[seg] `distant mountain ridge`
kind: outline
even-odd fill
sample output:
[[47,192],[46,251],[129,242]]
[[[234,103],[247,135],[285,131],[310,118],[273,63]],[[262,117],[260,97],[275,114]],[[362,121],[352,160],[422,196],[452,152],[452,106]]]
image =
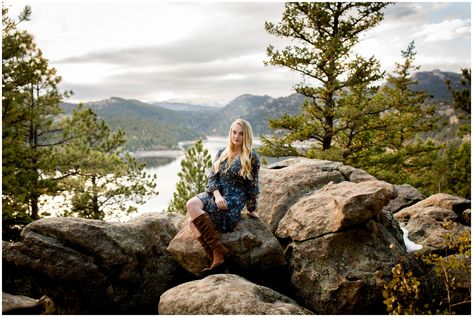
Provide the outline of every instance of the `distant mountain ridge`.
[[461,89],[461,82],[462,76],[460,73],[448,72],[443,72],[437,69],[432,71],[428,71],[418,72],[413,75],[412,78],[419,82],[417,84],[414,88],[414,90],[419,91],[427,91],[434,101],[451,101],[452,97],[450,92],[445,82],[447,80],[451,80],[453,89]]
[[268,127],[268,119],[280,117],[285,114],[295,115],[300,112],[304,97],[299,94],[295,94],[285,97],[273,98],[269,96],[258,96],[246,94],[238,97],[233,100],[219,112],[214,117],[208,130],[208,134],[221,135],[227,135],[232,122],[238,118],[244,119],[250,122],[255,136],[267,134],[271,134],[273,130]]
[[[262,96],[243,94],[230,101],[225,107],[220,108],[216,107],[175,102],[160,102],[146,103],[136,100],[129,100],[117,97],[95,102],[91,102],[83,104],[93,110],[114,129],[121,128],[125,130],[128,140],[126,146],[129,151],[144,150],[152,150],[159,147],[172,148],[177,148],[178,142],[192,140],[210,135],[226,136],[231,122],[238,118],[246,119],[252,124],[254,136],[272,134],[273,130],[268,128],[268,119],[279,117],[286,113],[290,115],[294,115],[300,112],[304,97],[296,93],[285,97],[274,98],[267,95]],[[443,107],[453,99],[445,83],[447,79],[452,80],[452,87],[460,88],[461,74],[435,70],[428,72],[418,72],[412,77],[419,82],[413,89],[427,91],[434,102],[444,102]],[[76,105],[64,103],[63,107],[69,114]]]

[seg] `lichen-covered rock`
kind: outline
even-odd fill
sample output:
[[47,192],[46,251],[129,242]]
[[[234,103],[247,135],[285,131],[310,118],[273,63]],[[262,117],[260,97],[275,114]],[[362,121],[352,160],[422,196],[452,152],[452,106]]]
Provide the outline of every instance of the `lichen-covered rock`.
[[266,287],[254,284],[239,276],[232,274],[215,274],[200,280],[184,283],[169,290],[162,294],[159,305],[159,314],[168,315],[215,315],[270,315],[283,314],[287,315],[306,314],[313,314],[310,311],[300,306],[293,300],[281,294]]
[[186,273],[176,262],[166,249],[170,241],[178,233],[173,221],[180,217],[169,213],[150,213],[131,220],[126,223],[120,223],[72,218],[47,218],[36,221],[27,226],[22,233],[22,242],[3,244],[3,255],[4,273],[18,276],[23,275],[31,276],[36,287],[52,298],[60,314],[113,313],[124,313],[151,312],[151,307],[155,307],[161,293],[178,283],[175,277]]
[[305,158],[292,158],[268,166],[268,168],[261,168],[259,180],[261,192],[259,198],[259,204],[258,211],[262,219],[269,227],[271,232],[275,232],[279,223],[291,206],[301,198],[308,194],[320,189],[328,183],[339,183],[345,181],[349,181],[357,183],[376,179],[364,171],[336,162],[309,159]]
[[[226,265],[231,273],[237,273],[250,279],[266,285],[271,284],[273,277],[285,269],[285,261],[282,248],[278,241],[261,220],[253,218],[243,214],[241,219],[232,232],[224,233],[221,234],[221,240],[227,247],[232,252],[232,256],[226,260]],[[180,265],[193,274],[197,276],[203,276],[202,270],[209,266],[209,261],[203,249],[199,243],[194,237],[188,225],[185,225],[169,244],[168,250],[175,258]],[[265,278],[269,280],[265,284]]]
[[294,241],[289,244],[286,250],[286,254],[289,258],[290,284],[293,290],[293,298],[301,304],[319,314],[381,314],[385,313],[382,294],[383,285],[391,276],[390,270],[395,264],[400,263],[414,272],[420,272],[416,264],[392,235],[382,225],[371,219],[369,222],[354,229],[329,234],[302,242]]

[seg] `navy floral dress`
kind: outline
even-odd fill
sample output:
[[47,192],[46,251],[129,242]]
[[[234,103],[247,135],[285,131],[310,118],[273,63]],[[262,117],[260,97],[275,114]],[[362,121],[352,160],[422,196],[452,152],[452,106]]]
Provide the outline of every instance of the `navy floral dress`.
[[[208,213],[212,221],[221,231],[226,232],[231,231],[240,219],[242,209],[246,206],[248,211],[255,211],[257,206],[257,197],[259,193],[258,178],[260,165],[259,158],[253,149],[251,157],[252,180],[241,177],[239,173],[241,166],[241,162],[239,157],[235,158],[230,168],[226,173],[227,160],[223,161],[220,166],[220,170],[216,173],[212,167],[205,192],[196,195],[204,204],[203,210]],[[213,193],[217,188],[227,203],[227,210],[219,210],[215,202],[215,198]],[[224,149],[220,149],[217,154],[213,163],[220,157]]]

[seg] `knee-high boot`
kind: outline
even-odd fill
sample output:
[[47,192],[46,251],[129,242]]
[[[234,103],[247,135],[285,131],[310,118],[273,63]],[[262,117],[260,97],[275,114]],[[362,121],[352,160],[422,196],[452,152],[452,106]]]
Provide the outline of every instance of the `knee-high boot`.
[[207,255],[208,258],[212,261],[213,261],[213,252],[209,245],[206,243],[202,235],[195,239],[197,239],[197,240],[201,245],[205,251]]
[[224,262],[225,256],[230,251],[221,243],[220,239],[219,234],[214,224],[207,213],[205,213],[192,220],[193,223],[200,233],[205,243],[209,246],[213,253],[213,260],[211,265],[207,270],[211,270]]

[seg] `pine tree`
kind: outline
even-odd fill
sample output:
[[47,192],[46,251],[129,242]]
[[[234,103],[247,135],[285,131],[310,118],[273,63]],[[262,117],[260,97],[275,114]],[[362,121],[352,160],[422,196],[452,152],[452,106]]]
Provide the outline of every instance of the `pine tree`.
[[2,6],[2,121],[3,125],[2,134],[2,206],[3,228],[4,233],[17,231],[15,225],[22,225],[39,218],[39,197],[43,194],[56,192],[56,183],[53,179],[56,160],[52,154],[53,148],[68,141],[60,138],[60,121],[58,117],[61,112],[58,101],[68,96],[70,92],[60,92],[57,87],[62,77],[57,76],[54,68],[49,67],[48,62],[34,43],[32,36],[25,31],[17,29],[17,24],[29,20],[31,9],[27,5],[16,21],[8,17],[8,9]]
[[444,144],[435,164],[436,180],[431,189],[433,191],[443,192],[471,199],[471,128],[470,124],[471,118],[471,69],[462,69],[462,73],[463,77],[460,89],[454,89],[451,85],[451,81],[446,81],[446,85],[452,94],[455,109],[459,112],[458,115],[467,124],[460,124],[457,129],[457,134],[459,138],[451,140]]
[[435,173],[429,189],[431,193],[443,192],[469,199],[471,199],[471,142],[468,140],[464,140],[460,141],[456,140],[444,144],[442,149],[437,158],[434,167]]
[[169,212],[176,212],[184,214],[186,213],[186,202],[197,194],[205,191],[208,179],[207,172],[212,166],[212,161],[210,155],[207,150],[203,147],[202,140],[199,139],[194,146],[187,150],[184,158],[181,162],[181,170],[178,174],[179,178],[180,178],[175,192],[167,210]]
[[[345,91],[369,86],[383,77],[379,62],[373,57],[366,59],[353,53],[354,46],[358,43],[361,34],[377,25],[383,18],[382,10],[388,3],[367,3],[357,2],[353,3],[335,2],[294,2],[286,4],[281,23],[276,25],[267,21],[265,28],[270,34],[291,39],[297,44],[278,51],[274,46],[268,46],[267,53],[270,59],[266,64],[286,67],[303,75],[303,81],[294,87],[296,91],[306,97],[301,115],[285,115],[279,118],[270,120],[269,126],[274,129],[278,129],[280,133],[272,138],[262,138],[263,145],[259,151],[265,156],[303,156],[314,157],[338,155],[343,151],[334,147],[334,137],[348,129],[345,125],[338,124],[341,120],[350,121],[349,112],[341,110],[340,97]],[[310,148],[296,148],[293,142],[305,142]]]
[[397,63],[393,74],[388,74],[386,83],[379,91],[376,101],[385,107],[378,120],[382,129],[376,129],[373,136],[376,140],[376,148],[363,158],[356,158],[350,161],[353,166],[364,169],[375,177],[397,184],[408,183],[416,187],[428,188],[432,177],[432,171],[439,147],[431,140],[421,139],[422,133],[434,130],[437,125],[438,119],[433,106],[428,106],[425,102],[428,96],[426,92],[414,90],[417,83],[412,74],[420,67],[414,64],[416,52],[414,42],[411,42],[401,54],[404,59],[403,63]]
[[[72,208],[65,212],[64,216],[75,216],[92,219],[103,219],[108,215],[118,216],[123,212],[129,213],[135,211],[136,207],[131,203],[140,204],[145,203],[145,198],[150,195],[157,195],[156,186],[156,177],[144,172],[145,163],[140,164],[129,154],[125,152],[124,147],[126,140],[124,130],[112,131],[103,120],[98,120],[96,114],[90,109],[80,107],[74,110],[65,130],[65,136],[77,136],[67,146],[62,148],[55,154],[65,160],[64,164],[58,167],[62,174],[72,173],[76,176],[64,180],[62,184],[67,193],[72,192]],[[61,166],[65,166],[65,170],[61,170]],[[86,127],[87,132],[83,133]],[[73,166],[69,163],[73,161]]]
[[461,109],[468,113],[471,113],[471,88],[470,90],[471,84],[471,69],[461,69],[462,73],[463,79],[462,77],[461,83],[462,89],[456,90],[451,86],[451,81],[447,79],[446,83],[449,90],[452,94],[454,100],[454,104],[456,108]]
[[76,209],[69,213],[85,217],[102,219],[105,204],[115,203],[118,211],[124,210],[123,201],[132,199],[138,202],[147,194],[156,194],[154,180],[143,172],[143,165],[137,163],[135,159],[123,152],[123,144],[125,137],[122,131],[112,132],[104,122],[99,122],[92,110],[79,108],[72,116],[66,116],[60,106],[60,102],[73,92],[59,92],[58,85],[61,80],[34,42],[32,36],[26,32],[17,28],[18,24],[28,20],[31,13],[30,7],[26,7],[16,21],[8,16],[8,9],[2,6],[2,89],[2,230],[5,241],[17,239],[22,228],[28,223],[41,217],[40,208],[40,197],[44,195],[56,196],[62,193],[76,193],[73,203]]

